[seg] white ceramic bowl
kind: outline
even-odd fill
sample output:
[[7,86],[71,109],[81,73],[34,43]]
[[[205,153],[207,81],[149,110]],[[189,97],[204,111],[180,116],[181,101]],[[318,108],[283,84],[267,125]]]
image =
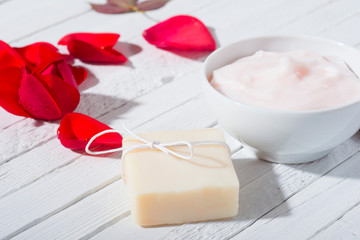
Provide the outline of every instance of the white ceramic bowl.
[[260,159],[281,163],[302,163],[311,161],[321,158],[329,153],[333,148],[347,140],[359,130],[360,124],[360,101],[335,108],[319,110],[299,111],[285,111],[268,109],[252,106],[235,101],[223,95],[213,88],[209,82],[213,71],[242,57],[251,55],[258,50],[279,51],[285,51],[302,49],[313,51],[325,56],[337,56],[343,59],[356,75],[360,76],[360,52],[353,48],[338,42],[309,36],[268,36],[242,40],[214,51],[205,61],[202,82],[203,89],[209,106],[221,126],[229,133],[238,139],[246,146],[254,150]]

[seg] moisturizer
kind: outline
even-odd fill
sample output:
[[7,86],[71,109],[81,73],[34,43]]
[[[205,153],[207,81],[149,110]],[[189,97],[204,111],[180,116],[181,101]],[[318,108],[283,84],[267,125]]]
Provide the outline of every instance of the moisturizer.
[[213,77],[210,82],[213,87],[226,96],[236,101],[250,105],[273,109],[286,110],[310,110],[331,108],[347,104],[356,101],[360,99],[360,80],[347,66],[341,59],[333,57],[324,57],[314,52],[299,50],[300,51],[282,52],[274,52],[258,51],[254,55],[242,58],[213,72]]

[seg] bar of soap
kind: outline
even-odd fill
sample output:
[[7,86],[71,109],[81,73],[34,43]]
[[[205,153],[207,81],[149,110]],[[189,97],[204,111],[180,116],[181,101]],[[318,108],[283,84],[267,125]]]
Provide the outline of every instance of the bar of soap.
[[[130,201],[132,217],[137,224],[144,226],[171,224],[178,224],[190,222],[224,218],[236,216],[238,211],[238,204],[239,182],[230,157],[230,152],[224,145],[210,145],[194,146],[194,156],[189,160],[185,160],[155,149],[140,149],[127,152],[123,158],[124,173],[126,180]],[[165,143],[180,141],[220,141],[225,142],[221,129],[204,129],[138,134],[148,141],[158,141]],[[142,142],[133,137],[125,137],[122,146],[126,147],[143,144]],[[181,154],[186,154],[190,151],[183,145],[170,148]]]

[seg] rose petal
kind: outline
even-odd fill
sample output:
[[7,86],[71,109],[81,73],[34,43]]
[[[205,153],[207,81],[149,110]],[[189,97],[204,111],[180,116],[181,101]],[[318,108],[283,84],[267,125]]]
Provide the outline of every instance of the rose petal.
[[143,32],[143,36],[149,43],[154,45],[160,48],[167,49],[193,50],[200,51],[204,50],[207,51],[211,51],[215,50],[216,46],[215,42],[211,34],[204,24],[199,20],[191,16],[180,15],[168,19],[164,21],[159,23]]
[[22,107],[19,103],[19,99],[18,90],[20,87],[21,80],[23,75],[21,68],[10,67],[2,70],[0,70],[0,106],[10,113],[21,116],[31,117]]
[[137,4],[137,0],[107,0],[108,3],[117,5],[117,6],[125,8],[128,7],[132,8],[131,7],[136,5]]
[[60,78],[54,75],[47,75],[43,76],[39,75],[24,74],[23,78],[22,78],[19,90],[19,102],[23,109],[30,114],[33,118],[47,120],[55,120],[59,119],[66,114],[73,111],[77,106],[80,99],[80,95],[77,89],[65,82]]
[[33,67],[42,63],[50,62],[54,62],[57,59],[62,58],[60,52],[59,54],[58,49],[49,43],[43,42],[38,42],[21,48],[14,48],[27,62],[29,67],[29,64],[32,68]]
[[86,69],[84,67],[78,66],[73,66],[69,65],[70,68],[75,78],[77,84],[79,85],[86,79],[88,74]]
[[36,74],[45,75],[54,75],[60,77],[65,82],[77,89],[79,84],[78,82],[83,82],[87,76],[87,73],[85,69],[81,67],[74,67],[69,64],[64,60],[66,59],[60,59],[53,62],[45,62],[38,65],[34,67],[32,73],[36,75]]
[[8,45],[8,44],[1,40],[0,41],[0,50],[6,49],[7,50],[12,48]]
[[115,33],[73,33],[65,36],[57,43],[60,45],[68,45],[71,41],[76,40],[88,43],[89,44],[99,48],[113,46],[116,44],[120,36],[119,34]]
[[115,4],[109,3],[105,3],[107,4],[91,4],[92,9],[96,11],[96,12],[108,14],[115,14],[128,12],[132,11],[130,7],[121,7]]
[[20,68],[24,66],[25,64],[25,62],[20,58],[18,58],[11,54],[8,50],[4,49],[2,50],[0,50],[0,69],[4,69],[10,67],[15,67]]
[[[85,69],[73,70],[54,46],[48,43],[41,42],[33,44],[20,48],[12,48],[4,42],[0,41],[0,65],[7,68],[0,68],[0,105],[9,112],[18,115],[46,120],[55,120],[60,118],[67,113],[71,112],[75,109],[79,102],[80,98],[77,81],[82,82],[86,76]],[[73,71],[76,73],[76,80]]]
[[54,75],[45,75],[43,77],[46,83],[46,86],[49,92],[56,103],[57,107],[60,109],[61,113],[62,117],[63,116],[68,113],[73,112],[79,103],[80,99],[80,94],[78,90],[71,85],[65,82],[60,78]]
[[119,36],[118,34],[105,33],[103,34],[79,33],[77,34],[70,34],[61,39],[59,42],[60,45],[66,45],[71,55],[79,59],[84,62],[91,63],[109,63],[113,64],[122,63],[128,60],[124,55],[117,51],[112,48],[116,43]]
[[61,77],[61,75],[57,67],[57,63],[59,62],[45,62],[47,63],[42,63],[36,66],[32,69],[32,74],[49,75],[47,74],[55,75]]
[[26,62],[25,61],[21,56],[20,54],[19,54],[12,48],[6,43],[0,40],[0,69],[3,69],[9,67],[17,67],[21,68],[21,67],[25,66]]
[[137,9],[141,11],[145,11],[154,10],[162,7],[170,0],[146,0],[148,1],[144,1],[136,5]]
[[31,114],[34,118],[38,119],[49,120],[54,120],[58,119],[62,117],[61,111],[43,83],[37,78],[30,74],[25,74],[21,80],[21,84],[19,90],[19,95],[20,103],[24,110]]
[[[58,137],[62,145],[73,150],[84,150],[89,140],[96,134],[102,131],[107,129],[111,129],[110,127],[90,117],[83,114],[77,113],[70,113],[65,115],[61,121],[60,126],[58,130]],[[100,147],[105,148],[116,148],[122,146],[122,136],[117,133],[109,133],[98,138],[94,141],[92,145],[92,149]]]
[[64,82],[69,84],[75,88],[76,89],[78,88],[78,84],[77,83],[74,75],[69,64],[64,61],[66,60],[62,60],[57,63],[57,68],[61,76],[61,77],[64,81]]
[[127,59],[127,58],[119,52],[116,51],[111,48],[106,47],[101,49],[99,48],[93,47],[93,45],[91,45],[85,42],[74,40],[67,45],[68,49],[71,54],[72,55],[77,58],[84,62],[91,63],[122,63],[128,60]]

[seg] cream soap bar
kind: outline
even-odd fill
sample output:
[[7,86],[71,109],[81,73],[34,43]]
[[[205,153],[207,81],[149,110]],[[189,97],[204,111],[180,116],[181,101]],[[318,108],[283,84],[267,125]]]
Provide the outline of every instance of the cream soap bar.
[[[177,224],[236,216],[238,211],[238,204],[239,182],[231,160],[229,151],[225,146],[213,144],[209,145],[194,146],[193,157],[189,160],[182,159],[155,149],[139,149],[128,152],[123,159],[123,170],[128,188],[132,217],[137,224],[144,226],[171,224]],[[222,131],[218,129],[198,129],[192,130],[138,134],[143,138],[149,141],[158,141],[165,143],[180,141],[194,142],[199,141],[218,141],[225,142]],[[124,137],[123,146],[127,147],[144,144],[133,137]],[[190,151],[183,145],[170,148],[178,153],[186,154]]]

